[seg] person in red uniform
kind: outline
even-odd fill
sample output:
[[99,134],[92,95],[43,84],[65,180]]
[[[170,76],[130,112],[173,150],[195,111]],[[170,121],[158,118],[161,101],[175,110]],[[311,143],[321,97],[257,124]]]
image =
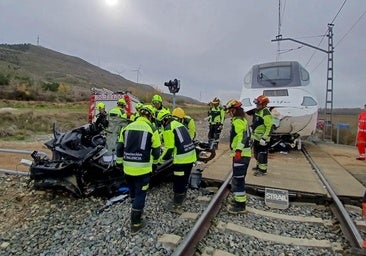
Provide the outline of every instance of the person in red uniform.
[[358,160],[365,160],[366,158],[365,150],[366,146],[366,103],[364,106],[364,110],[359,114],[358,119],[358,123],[357,142],[357,146],[359,154],[359,157],[355,158]]

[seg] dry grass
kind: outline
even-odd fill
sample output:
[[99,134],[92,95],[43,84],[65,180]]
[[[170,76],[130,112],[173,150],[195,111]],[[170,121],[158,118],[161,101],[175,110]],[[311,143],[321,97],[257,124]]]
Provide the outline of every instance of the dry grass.
[[[51,134],[54,122],[60,131],[66,131],[87,123],[88,109],[88,102],[67,103],[53,102],[28,101],[0,100],[0,139],[5,140],[30,140],[34,135],[47,134]],[[333,114],[333,123],[335,127],[333,130],[333,141],[337,142],[337,132],[336,125],[339,123],[345,123],[349,124],[349,129],[338,129],[338,136],[339,144],[351,145],[355,145],[355,140],[357,132],[358,112],[351,114]],[[186,114],[197,120],[201,120],[207,116],[208,106],[183,103],[176,106],[183,108]],[[324,118],[319,113],[319,119]]]
[[[0,100],[0,140],[33,140],[34,135],[48,134],[52,133],[52,127],[54,122],[59,131],[66,131],[88,123],[88,102],[68,103],[47,102],[27,101]],[[178,106],[185,110],[187,115],[189,115],[195,119],[202,119],[207,116],[207,107],[199,105],[185,105],[183,106]]]
[[[337,143],[337,136],[338,134],[338,138],[339,144],[349,145],[353,145],[353,147],[356,143],[356,139],[358,123],[358,115],[359,114],[356,113],[352,114],[333,114],[332,117],[332,122],[334,127],[333,130],[333,141]],[[344,123],[349,125],[349,129],[338,128],[338,130],[337,131],[337,127],[339,123]],[[319,119],[325,118],[323,116],[323,115],[319,114]]]
[[79,126],[83,124],[87,123],[87,103],[60,103],[38,102],[6,101],[2,100],[0,103],[0,138],[4,140],[29,140],[36,134],[48,134],[52,133],[52,127],[54,123],[62,131],[68,130]]

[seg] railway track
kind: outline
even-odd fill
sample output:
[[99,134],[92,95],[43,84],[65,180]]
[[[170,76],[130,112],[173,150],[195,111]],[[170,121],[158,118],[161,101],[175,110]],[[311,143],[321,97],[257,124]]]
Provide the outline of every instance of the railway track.
[[[210,256],[215,250],[222,251],[215,241],[228,231],[233,236],[239,236],[230,244],[229,248],[219,253],[230,253],[234,255],[248,255],[253,254],[266,255],[286,253],[300,255],[304,253],[314,255],[343,255],[347,252],[351,255],[365,255],[366,251],[362,250],[364,235],[356,226],[354,213],[349,213],[326,178],[309,153],[303,148],[302,152],[309,162],[311,167],[317,174],[327,190],[328,196],[322,200],[328,203],[321,208],[315,203],[302,206],[303,210],[291,212],[292,208],[299,207],[293,205],[286,211],[274,212],[266,207],[262,209],[251,208],[249,200],[248,214],[244,217],[239,215],[229,217],[229,222],[221,221],[221,216],[226,220],[225,203],[220,211],[218,205],[225,201],[221,198],[227,197],[229,189],[230,175],[225,181],[205,211],[190,232],[172,255],[194,255],[194,252],[204,244],[207,248],[200,252]],[[310,232],[293,232],[304,226],[308,226]],[[255,226],[257,222],[262,223],[269,222],[271,228],[259,226]],[[242,235],[253,238],[247,244],[242,242]],[[212,239],[216,235],[209,234],[205,238],[201,230],[211,230],[207,233],[220,234]],[[210,229],[206,228],[211,220],[215,220]],[[296,193],[297,198],[305,198],[301,193]],[[216,217],[212,216],[211,212],[220,212]],[[338,232],[339,236],[341,231],[342,239],[336,239]],[[313,217],[314,213],[321,213],[319,217]],[[280,251],[273,251],[277,246],[281,247]],[[257,241],[260,246],[252,247]],[[311,212],[310,216],[306,216],[305,212]],[[312,225],[316,231],[312,232]],[[225,242],[224,238],[218,239]],[[319,202],[319,198],[313,201]],[[207,246],[210,242],[213,246]],[[329,215],[334,217],[328,219]],[[353,215],[353,220],[349,215]],[[296,248],[301,248],[298,252]],[[329,236],[333,233],[334,237]]]
[[[290,193],[290,206],[285,209],[278,209],[267,206],[261,189],[248,186],[248,193],[247,214],[229,215],[226,209],[231,200],[230,187],[230,176],[222,183],[206,180],[206,188],[189,190],[184,205],[185,212],[181,215],[171,213],[166,210],[167,203],[171,198],[172,191],[170,183],[164,183],[151,189],[147,199],[144,216],[147,226],[136,236],[129,235],[129,212],[130,204],[128,200],[112,206],[98,215],[95,211],[103,205],[103,200],[97,198],[75,199],[63,194],[56,194],[31,191],[26,186],[27,178],[15,176],[0,176],[1,189],[0,195],[5,206],[10,207],[0,213],[20,210],[24,215],[15,222],[1,225],[0,255],[94,255],[98,254],[111,255],[221,255],[283,255],[365,255],[361,248],[363,243],[363,233],[353,224],[363,218],[359,207],[345,207],[332,189],[330,184],[324,185],[329,192],[326,198],[312,197],[307,193]],[[309,171],[322,171],[312,159],[305,150],[304,154],[309,160]],[[20,203],[12,209],[13,205],[7,203],[15,200]],[[328,180],[320,174],[320,179]],[[8,192],[8,200],[3,201]]]

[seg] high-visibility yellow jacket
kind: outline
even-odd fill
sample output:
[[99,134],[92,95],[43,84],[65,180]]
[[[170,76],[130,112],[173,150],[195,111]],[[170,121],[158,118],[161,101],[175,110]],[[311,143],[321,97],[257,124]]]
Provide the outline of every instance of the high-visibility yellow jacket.
[[251,143],[250,132],[247,120],[245,118],[237,117],[233,117],[231,121],[230,142],[230,147],[232,156],[234,156],[236,150],[240,150],[241,151],[241,155],[244,156],[251,157]]
[[111,116],[112,115],[116,115],[122,118],[127,119],[128,119],[126,112],[121,108],[117,106],[118,107],[115,107],[110,110],[109,110],[108,114]]
[[265,141],[269,142],[273,124],[273,119],[272,115],[270,111],[267,107],[264,108],[256,111],[253,117],[253,122],[252,127],[253,131],[252,135],[252,139],[259,141],[261,139],[265,140]]
[[216,106],[218,107],[212,107],[208,112],[209,122],[210,124],[214,124],[218,123],[222,124],[224,123],[225,113],[224,109],[220,106]]
[[161,160],[167,160],[173,157],[173,164],[181,164],[192,163],[197,160],[196,154],[195,147],[186,127],[181,123],[173,119],[171,119],[163,128],[162,134],[164,143],[164,150],[161,156]]
[[131,123],[121,130],[121,133],[119,137],[119,145],[117,148],[117,157],[123,156],[123,170],[127,175],[136,176],[146,174],[152,172],[152,164],[159,159],[161,143],[159,135],[157,130],[153,130],[151,122],[145,117],[141,116],[135,121]]
[[189,116],[184,116],[184,118],[173,117],[178,121],[181,122],[188,130],[190,136],[192,140],[194,140],[196,136],[196,128],[194,119]]

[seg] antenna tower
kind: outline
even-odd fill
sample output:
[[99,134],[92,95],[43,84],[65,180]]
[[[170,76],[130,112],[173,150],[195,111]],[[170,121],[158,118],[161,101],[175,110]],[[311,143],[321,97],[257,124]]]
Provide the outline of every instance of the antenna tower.
[[327,70],[326,95],[325,110],[325,120],[324,135],[324,139],[327,140],[332,141],[333,133],[332,115],[333,113],[333,55],[334,51],[333,42],[333,24],[328,24],[328,35],[327,33],[328,41],[328,48],[327,55],[328,53]]

